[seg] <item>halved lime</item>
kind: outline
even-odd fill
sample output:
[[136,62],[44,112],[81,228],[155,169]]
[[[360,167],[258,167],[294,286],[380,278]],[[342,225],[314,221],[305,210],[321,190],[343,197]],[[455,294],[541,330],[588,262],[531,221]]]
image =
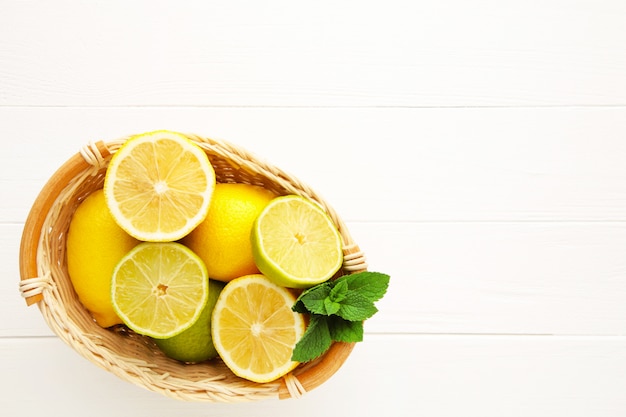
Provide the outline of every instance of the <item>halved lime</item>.
[[155,338],[168,338],[180,333],[191,326],[199,317],[206,303],[208,296],[208,275],[204,264],[197,255],[183,245],[173,242],[145,242],[139,244],[120,260],[113,273],[111,288],[113,307],[124,323],[135,332]]
[[290,195],[275,198],[270,202],[256,219],[252,229],[251,238],[254,259],[260,271],[278,285],[294,288],[307,288],[328,280],[339,270],[343,263],[342,240],[336,227],[330,218],[320,207],[310,200],[300,196]]

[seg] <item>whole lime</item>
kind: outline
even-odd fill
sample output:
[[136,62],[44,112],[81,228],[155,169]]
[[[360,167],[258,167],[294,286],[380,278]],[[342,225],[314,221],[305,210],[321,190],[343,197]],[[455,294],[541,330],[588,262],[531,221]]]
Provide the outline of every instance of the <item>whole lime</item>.
[[200,362],[211,359],[217,356],[217,352],[214,346],[211,334],[211,318],[213,310],[219,295],[225,285],[225,283],[209,279],[209,292],[208,299],[205,306],[196,322],[189,328],[177,335],[166,339],[154,339],[155,343],[163,352],[166,356],[183,362],[192,363]]

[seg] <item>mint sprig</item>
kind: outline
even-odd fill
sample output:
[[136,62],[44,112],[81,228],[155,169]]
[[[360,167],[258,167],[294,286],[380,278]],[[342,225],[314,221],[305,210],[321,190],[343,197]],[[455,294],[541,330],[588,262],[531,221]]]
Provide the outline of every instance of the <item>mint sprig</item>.
[[383,297],[387,291],[390,276],[382,273],[366,271],[350,275],[343,276],[333,281],[324,282],[306,290],[298,298],[292,309],[297,312],[310,315],[310,322],[300,341],[296,344],[292,356],[292,360],[300,362],[310,361],[320,356],[330,347],[333,342],[359,342],[363,340],[363,321],[371,317],[379,310],[373,304]]

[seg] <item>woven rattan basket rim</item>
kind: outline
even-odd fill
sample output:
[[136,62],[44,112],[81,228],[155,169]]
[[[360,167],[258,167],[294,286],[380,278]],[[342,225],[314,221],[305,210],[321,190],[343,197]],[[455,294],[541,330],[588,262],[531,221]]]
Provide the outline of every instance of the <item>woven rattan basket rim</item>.
[[[82,199],[101,186],[110,157],[130,136],[115,141],[90,143],[64,163],[48,181],[33,204],[25,224],[20,249],[20,289],[28,304],[37,303],[48,325],[60,338],[88,360],[127,381],[170,397],[188,401],[236,402],[275,398],[297,397],[319,386],[331,377],[343,365],[355,344],[335,343],[328,352],[313,362],[301,365],[283,379],[265,384],[252,383],[236,377],[217,359],[204,364],[184,365],[165,357],[143,337],[136,335],[124,328],[114,331],[100,328],[78,301],[67,275],[65,263],[65,236],[73,211]],[[367,268],[363,254],[353,240],[345,224],[329,204],[310,188],[292,176],[264,161],[246,150],[227,142],[193,134],[185,135],[205,150],[215,169],[218,182],[242,182],[261,185],[280,194],[296,194],[305,196],[317,202],[329,215],[339,230],[344,242],[344,261],[343,274],[361,271]]]

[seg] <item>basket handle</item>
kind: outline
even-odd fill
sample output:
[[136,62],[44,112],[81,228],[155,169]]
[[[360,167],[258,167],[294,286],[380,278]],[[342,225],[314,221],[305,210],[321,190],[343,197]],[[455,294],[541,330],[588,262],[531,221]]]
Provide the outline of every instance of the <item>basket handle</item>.
[[[303,391],[301,394],[310,391],[319,386],[329,379],[344,363],[350,354],[356,343],[337,342],[332,344],[328,351],[325,354],[324,360],[317,363],[315,367],[308,369],[297,375],[297,379],[302,387]],[[293,393],[288,387],[284,377],[278,389],[278,395],[279,399],[285,399],[293,397]]]
[[[84,152],[79,152],[64,163],[50,178],[36,199],[26,220],[22,235],[20,247],[20,275],[22,281],[33,278],[38,277],[37,257],[38,247],[46,214],[50,209],[61,192],[72,178],[92,166],[86,158]],[[103,158],[109,156],[111,152],[103,141],[92,144]],[[25,297],[27,305],[35,304],[43,299],[42,293],[38,293]]]

